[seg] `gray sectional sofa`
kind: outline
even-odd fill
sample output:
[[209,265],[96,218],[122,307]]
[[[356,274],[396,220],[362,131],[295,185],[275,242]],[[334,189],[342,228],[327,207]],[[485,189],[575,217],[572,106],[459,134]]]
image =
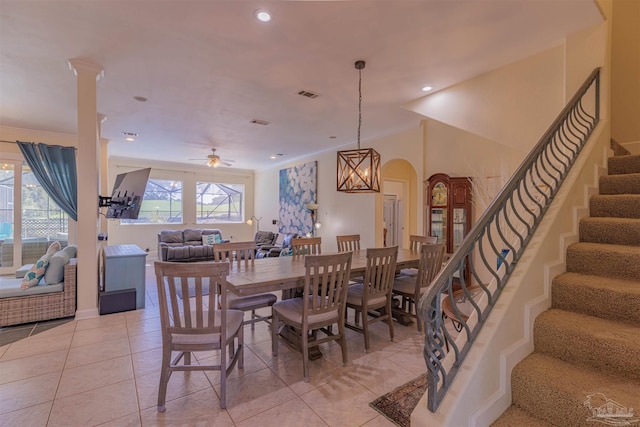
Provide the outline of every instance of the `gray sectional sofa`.
[[222,232],[218,229],[186,229],[182,230],[164,230],[158,233],[158,259],[162,261],[189,262],[213,260],[212,245],[203,245],[203,236],[212,235],[216,238],[216,243],[225,243],[230,241],[222,238]]

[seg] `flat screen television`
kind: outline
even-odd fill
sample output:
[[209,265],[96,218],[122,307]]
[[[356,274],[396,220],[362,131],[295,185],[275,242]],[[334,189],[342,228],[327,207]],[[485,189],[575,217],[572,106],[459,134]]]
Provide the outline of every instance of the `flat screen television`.
[[106,218],[132,219],[137,219],[138,217],[151,168],[146,168],[117,175],[114,184],[112,194],[109,201],[105,205],[109,207],[106,214]]

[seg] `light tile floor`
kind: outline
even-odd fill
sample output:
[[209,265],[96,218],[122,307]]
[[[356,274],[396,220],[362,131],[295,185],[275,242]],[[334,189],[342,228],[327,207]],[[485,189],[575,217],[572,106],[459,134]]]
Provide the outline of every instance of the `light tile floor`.
[[[0,347],[0,426],[192,426],[196,425],[217,426],[394,426],[391,422],[368,405],[372,400],[423,373],[426,369],[422,354],[423,338],[416,333],[415,325],[408,327],[394,323],[396,339],[390,343],[386,325],[380,321],[372,327],[371,351],[364,354],[363,335],[348,330],[349,364],[342,367],[340,348],[335,342],[322,345],[323,358],[311,362],[310,383],[302,382],[301,354],[281,344],[278,358],[272,357],[270,331],[264,322],[259,322],[253,332],[248,325],[245,331],[245,365],[243,370],[235,369],[228,381],[227,410],[219,409],[219,374],[215,372],[175,372],[168,385],[166,413],[157,413],[156,406],[161,357],[161,334],[153,271],[147,266],[146,309],[108,315],[79,321],[73,320],[4,346]],[[195,360],[200,361],[216,356],[209,353],[198,353]]]

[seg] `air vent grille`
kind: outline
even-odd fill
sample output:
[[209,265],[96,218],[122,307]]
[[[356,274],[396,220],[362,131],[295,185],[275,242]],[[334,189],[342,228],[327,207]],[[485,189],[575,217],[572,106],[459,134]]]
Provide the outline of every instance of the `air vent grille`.
[[319,95],[313,92],[304,90],[300,90],[298,93],[298,95],[313,99],[317,98]]
[[263,120],[258,119],[254,119],[249,123],[254,124],[261,125],[265,126],[269,124],[270,122]]

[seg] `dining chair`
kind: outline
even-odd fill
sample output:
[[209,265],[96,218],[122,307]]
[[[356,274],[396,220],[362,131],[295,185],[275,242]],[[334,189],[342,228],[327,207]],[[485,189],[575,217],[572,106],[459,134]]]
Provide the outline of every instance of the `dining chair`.
[[[421,246],[425,244],[437,244],[437,236],[430,236],[410,235],[409,244],[409,249],[413,251],[420,251]],[[411,276],[416,277],[418,270],[415,268],[404,268],[397,273],[403,275]]]
[[[167,387],[171,374],[175,371],[216,370],[220,371],[220,408],[226,408],[226,379],[237,363],[239,369],[243,369],[243,360],[244,346],[242,325],[244,312],[227,308],[227,277],[229,270],[229,263],[202,262],[182,263],[156,261],[154,265],[156,277],[162,330],[162,365],[159,386],[157,408],[158,412],[164,412]],[[219,364],[191,363],[191,352],[219,350]],[[188,296],[190,288],[194,293],[193,297],[178,298],[178,290]],[[176,357],[171,361],[172,352],[177,352]]]
[[422,331],[422,325],[417,315],[417,304],[420,298],[428,288],[435,277],[442,267],[442,262],[445,250],[445,244],[423,244],[420,250],[420,257],[418,271],[416,276],[409,276],[403,275],[395,278],[392,291],[393,295],[397,295],[401,297],[401,307],[407,314],[416,319],[418,333]]
[[[303,373],[303,382],[309,382],[309,347],[318,345],[333,340],[338,341],[342,351],[343,364],[345,367],[348,361],[347,344],[345,330],[346,297],[353,253],[344,252],[327,255],[308,255],[304,258],[305,266],[305,276],[303,293],[301,297],[282,300],[275,303],[272,307],[272,352],[274,357],[278,357],[278,338],[280,323],[293,329],[300,339],[300,345],[302,353]],[[338,334],[334,333],[331,326],[338,324]],[[318,333],[323,333],[325,337],[319,337]]]
[[336,236],[338,252],[344,252],[360,250],[360,234],[355,234],[353,235],[340,235]]
[[307,255],[317,255],[321,254],[321,237],[313,237],[311,238],[300,238],[292,239],[291,243],[292,247],[292,256]]
[[[351,285],[348,289],[346,307],[355,309],[355,323],[346,322],[345,327],[364,334],[365,353],[370,347],[369,326],[376,322],[386,320],[388,325],[390,341],[393,341],[394,335],[392,313],[392,290],[398,251],[398,246],[380,248],[367,248],[366,253],[366,266],[363,283]],[[359,313],[362,313],[362,325],[359,324]],[[373,311],[383,309],[383,311]]]
[[[253,295],[239,296],[231,292],[227,295],[228,309],[240,310],[244,312],[251,311],[251,318],[244,321],[243,324],[251,324],[251,329],[255,331],[255,322],[264,321],[270,324],[271,315],[263,316],[255,312],[259,309],[271,307],[277,300],[277,296],[272,293],[264,293]],[[255,241],[249,241],[245,242],[236,242],[213,244],[213,251],[214,261],[219,262],[223,262],[228,261],[238,269],[244,266],[245,268],[254,264],[257,247]]]

